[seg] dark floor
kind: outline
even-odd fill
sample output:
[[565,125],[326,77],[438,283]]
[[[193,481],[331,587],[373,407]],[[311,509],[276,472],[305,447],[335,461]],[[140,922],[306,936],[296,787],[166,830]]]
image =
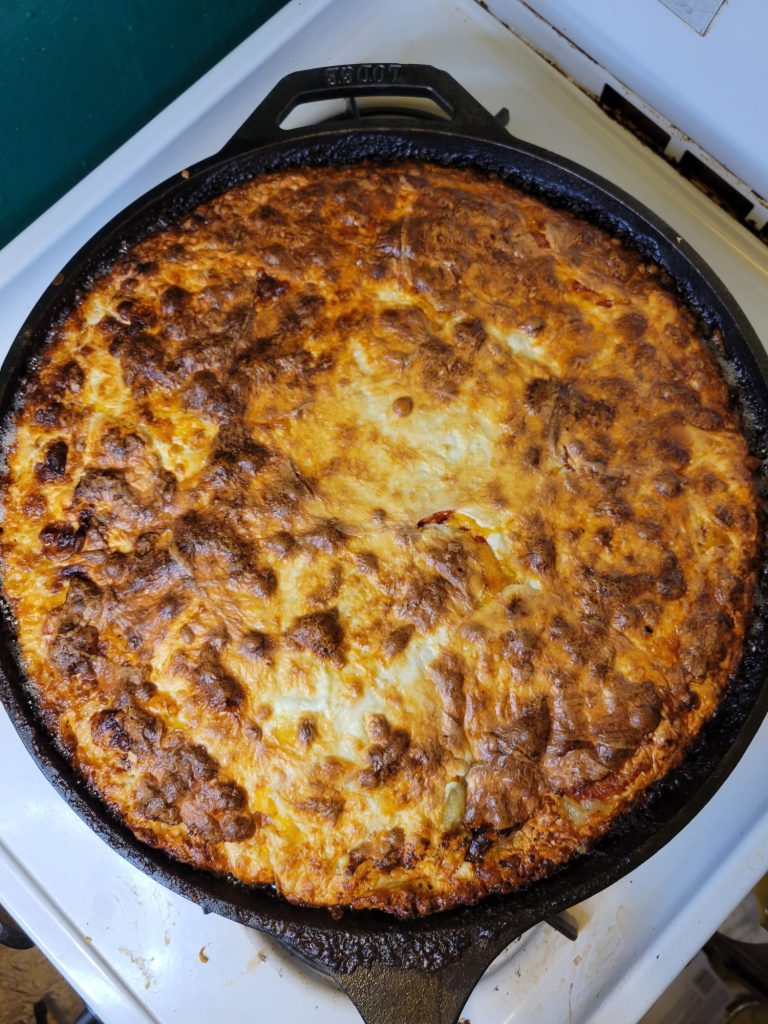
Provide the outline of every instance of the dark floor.
[[[38,949],[18,950],[0,945],[0,1024],[36,1024],[46,1020],[45,1012],[39,1007],[36,1016],[35,1005],[43,1002],[47,1010],[47,1024],[73,1024],[84,1008],[82,1001],[44,957]],[[1,913],[3,920],[10,920]]]

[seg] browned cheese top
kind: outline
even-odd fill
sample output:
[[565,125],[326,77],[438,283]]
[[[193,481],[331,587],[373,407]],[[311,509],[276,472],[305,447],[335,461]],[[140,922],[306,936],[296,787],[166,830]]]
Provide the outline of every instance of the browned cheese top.
[[137,835],[182,860],[253,883],[273,883],[291,901],[425,914],[538,879],[589,845],[654,780],[666,774],[716,706],[738,663],[753,590],[757,532],[751,461],[721,373],[694,320],[641,257],[585,222],[474,172],[406,163],[276,172],[231,190],[130,250],[96,283],[50,340],[17,414],[4,493],[3,583],[16,617],[23,661],[50,728],[79,771]]

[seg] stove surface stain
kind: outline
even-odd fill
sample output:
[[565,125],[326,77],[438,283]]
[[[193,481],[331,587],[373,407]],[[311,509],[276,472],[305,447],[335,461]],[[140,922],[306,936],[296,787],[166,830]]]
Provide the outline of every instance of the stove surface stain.
[[118,951],[126,956],[139,971],[145,980],[144,988],[147,990],[158,980],[154,977],[150,964],[154,961],[154,957],[148,958],[142,957],[126,947],[121,946]]

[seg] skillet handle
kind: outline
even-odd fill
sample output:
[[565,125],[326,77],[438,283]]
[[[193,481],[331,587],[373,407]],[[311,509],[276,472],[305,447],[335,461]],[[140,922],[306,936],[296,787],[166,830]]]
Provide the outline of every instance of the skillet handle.
[[349,974],[334,973],[334,978],[356,1006],[366,1024],[457,1024],[464,1006],[480,978],[500,950],[482,948],[437,971],[429,973],[413,968],[405,968],[381,963],[373,967],[361,967]]
[[[427,122],[432,127],[443,124],[451,130],[484,138],[509,139],[500,122],[449,74],[430,65],[387,63],[369,63],[322,67],[292,73],[280,80],[252,114],[223,148],[220,154],[229,156],[297,135],[303,136],[320,135],[343,126],[345,130],[355,127],[364,127],[365,121],[358,113],[355,98],[375,96],[385,97],[390,104],[393,96],[430,98],[447,116],[445,121],[436,117]],[[349,112],[344,121],[322,122],[317,125],[284,130],[280,125],[293,109],[303,103],[341,98],[349,100]],[[402,127],[407,120],[401,117],[387,118],[392,126]]]

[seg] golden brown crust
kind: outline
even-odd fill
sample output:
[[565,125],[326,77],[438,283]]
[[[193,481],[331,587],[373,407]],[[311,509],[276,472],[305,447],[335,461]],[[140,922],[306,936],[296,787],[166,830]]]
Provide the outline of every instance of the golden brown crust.
[[272,883],[294,901],[425,914],[538,879],[589,845],[647,786],[670,770],[716,705],[737,665],[753,590],[758,527],[749,456],[722,377],[693,320],[640,257],[589,225],[498,182],[467,171],[404,165],[279,172],[232,190],[129,252],[90,292],[50,341],[18,413],[4,500],[3,585],[17,617],[22,656],[52,730],[91,784],[139,836],[183,860],[255,883]]

